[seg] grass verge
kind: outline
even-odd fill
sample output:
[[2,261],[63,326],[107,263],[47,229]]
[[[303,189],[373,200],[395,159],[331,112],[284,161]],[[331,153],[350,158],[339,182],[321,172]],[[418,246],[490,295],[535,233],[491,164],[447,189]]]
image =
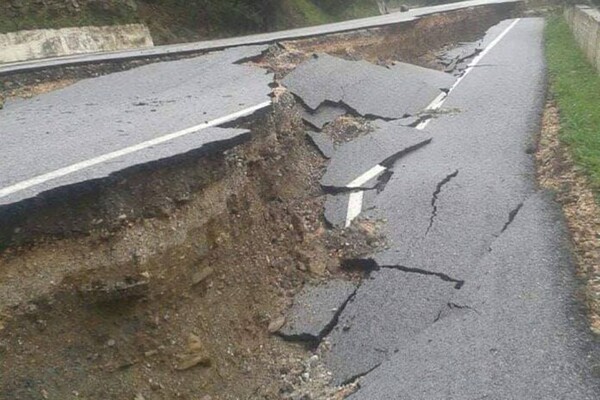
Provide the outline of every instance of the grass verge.
[[546,29],[546,52],[550,81],[550,97],[544,113],[542,128],[537,154],[538,176],[541,186],[553,190],[562,206],[571,235],[577,261],[579,275],[585,280],[585,295],[589,309],[590,326],[593,332],[600,335],[600,243],[597,236],[600,231],[600,200],[599,192],[600,182],[600,76],[587,60],[577,45],[566,22],[559,16],[549,18]]
[[597,199],[600,186],[600,74],[587,60],[577,44],[565,20],[560,16],[554,16],[548,19],[546,30],[546,53],[550,82],[551,95],[556,102],[560,110],[560,138],[568,147],[576,164],[588,176]]

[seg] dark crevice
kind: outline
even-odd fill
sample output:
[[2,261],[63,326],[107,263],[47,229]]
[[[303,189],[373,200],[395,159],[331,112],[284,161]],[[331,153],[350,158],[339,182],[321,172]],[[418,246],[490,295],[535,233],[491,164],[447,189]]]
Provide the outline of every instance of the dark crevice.
[[381,165],[387,168],[392,168],[397,161],[406,155],[415,151],[431,143],[433,139],[429,138],[414,145],[406,148],[396,153],[382,161],[380,164]]
[[300,343],[307,347],[306,348],[310,350],[315,349],[320,345],[320,339],[316,336],[309,334],[286,335],[280,332],[275,333],[280,337],[287,342]]
[[318,338],[320,343],[321,341],[332,332],[334,328],[338,325],[340,316],[343,312],[349,303],[353,301],[357,293],[361,286],[360,283],[356,288],[350,295],[342,304],[336,311],[331,320],[324,328],[320,333]]
[[356,382],[356,381],[372,372],[379,367],[380,367],[382,363],[378,363],[378,364],[366,371],[355,375],[349,378],[342,382],[341,386],[344,386],[352,384]]
[[[451,302],[447,303],[446,307],[451,310],[466,310],[475,312],[477,314],[481,314],[477,310],[469,306],[459,305],[455,303]],[[444,309],[441,309],[438,313],[436,317],[433,322],[437,322],[441,320],[444,315]]]
[[518,206],[509,213],[509,218],[508,220],[503,227],[501,231],[501,233],[504,233],[509,226],[514,220],[521,209],[523,207],[524,203],[520,203]]
[[342,260],[341,265],[342,269],[349,271],[363,271],[368,276],[371,272],[376,271],[380,269],[379,265],[371,258],[365,258],[361,259],[355,258],[357,259],[348,259]]
[[382,173],[377,179],[377,182],[374,187],[376,190],[378,194],[383,192],[391,179],[394,173],[394,171],[390,169],[388,169]]
[[366,274],[383,269],[393,269],[409,273],[414,273],[429,276],[434,276],[446,282],[450,282],[455,284],[455,289],[461,289],[465,282],[466,281],[453,278],[443,273],[435,272],[417,268],[414,268],[397,265],[385,266],[379,266],[376,261],[370,258],[366,258],[362,259],[347,259],[342,261],[341,265],[344,270],[363,270]]
[[394,269],[399,270],[405,272],[414,273],[429,276],[435,276],[446,282],[450,282],[455,284],[455,289],[461,289],[465,282],[462,280],[455,279],[445,274],[436,272],[429,271],[417,268],[413,268],[401,266],[381,266],[380,268]]
[[480,314],[477,310],[470,306],[456,304],[456,303],[449,302],[448,304],[447,304],[450,309],[457,309],[474,311],[475,313]]
[[325,194],[336,195],[348,193],[352,193],[364,191],[368,191],[377,190],[377,186],[371,187],[352,187],[352,188],[344,186],[343,187],[335,186],[321,185],[322,189]]
[[347,109],[350,114],[356,117],[361,117],[365,119],[370,121],[381,120],[388,122],[393,121],[404,118],[407,118],[411,116],[410,114],[405,114],[399,117],[395,118],[386,117],[380,116],[373,114],[363,114],[348,104],[343,100],[336,102],[331,101],[327,100],[321,104],[327,103],[331,105],[336,105]]
[[441,319],[443,312],[443,308],[441,311],[440,309],[436,317],[433,322],[435,323],[439,321]]
[[325,105],[334,106],[340,107],[345,109],[347,113],[355,117],[361,117],[366,119],[370,121],[381,120],[388,122],[410,117],[412,116],[406,113],[399,117],[395,118],[386,117],[380,116],[373,114],[363,114],[348,104],[343,100],[336,101],[327,99],[323,101],[314,109],[308,105],[302,98],[302,97],[292,92],[295,98],[309,113],[313,114],[317,113],[319,108]]
[[438,197],[444,185],[445,185],[458,175],[459,171],[457,170],[445,177],[442,181],[438,183],[436,189],[433,194],[431,202],[432,207],[432,211],[429,225],[427,229],[426,234],[428,234],[432,227],[434,223],[435,219],[437,215],[437,203]]

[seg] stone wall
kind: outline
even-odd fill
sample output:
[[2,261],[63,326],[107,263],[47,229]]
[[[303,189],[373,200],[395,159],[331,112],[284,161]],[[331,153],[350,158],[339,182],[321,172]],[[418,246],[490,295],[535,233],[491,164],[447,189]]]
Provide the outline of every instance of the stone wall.
[[129,24],[100,27],[85,27],[56,29],[43,29],[0,34],[0,63],[8,63],[35,59],[104,51],[111,51],[149,47],[153,46],[152,37],[147,27],[142,24]]
[[600,11],[591,7],[580,5],[565,8],[565,17],[572,30],[576,40],[590,62],[600,71]]

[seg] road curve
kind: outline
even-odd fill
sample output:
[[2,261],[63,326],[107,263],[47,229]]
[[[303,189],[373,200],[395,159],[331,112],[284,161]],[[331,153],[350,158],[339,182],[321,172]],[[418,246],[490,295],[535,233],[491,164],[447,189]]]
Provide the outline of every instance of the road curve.
[[0,65],[0,76],[9,74],[20,73],[56,67],[145,58],[220,50],[233,47],[273,43],[278,41],[304,38],[383,26],[412,21],[422,17],[438,13],[463,9],[471,7],[486,6],[500,4],[515,4],[520,3],[524,0],[471,0],[429,7],[417,8],[404,12],[396,12],[390,14],[310,27],[231,38],[181,44],[157,46],[147,49],[110,52],[76,55],[13,63]]

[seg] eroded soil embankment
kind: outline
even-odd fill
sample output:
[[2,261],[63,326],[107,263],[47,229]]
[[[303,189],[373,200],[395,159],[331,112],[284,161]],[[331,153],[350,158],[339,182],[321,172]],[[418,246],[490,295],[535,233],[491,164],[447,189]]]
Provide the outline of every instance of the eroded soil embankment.
[[276,102],[273,112],[253,124],[253,139],[220,157],[182,159],[172,163],[122,174],[115,183],[57,201],[43,213],[27,218],[18,229],[21,235],[35,237],[35,242],[5,250],[0,259],[0,369],[0,398],[26,399],[79,397],[88,399],[133,398],[139,394],[148,398],[195,398],[218,394],[218,398],[280,398],[280,375],[298,369],[303,349],[271,337],[267,329],[302,283],[338,273],[338,259],[348,255],[337,248],[355,250],[348,239],[326,230],[321,216],[323,199],[318,182],[325,161],[307,141],[292,98],[286,95]]

